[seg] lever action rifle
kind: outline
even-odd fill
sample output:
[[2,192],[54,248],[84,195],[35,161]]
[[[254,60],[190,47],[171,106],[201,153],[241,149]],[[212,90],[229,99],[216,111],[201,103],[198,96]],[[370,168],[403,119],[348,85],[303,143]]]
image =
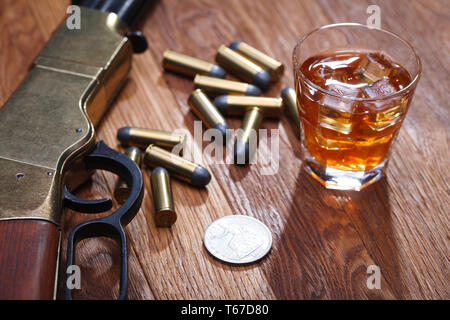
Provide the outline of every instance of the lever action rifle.
[[[97,213],[112,209],[111,199],[85,200],[76,197],[69,192],[82,183],[93,169],[104,169],[120,175],[130,186],[130,195],[122,207],[106,217],[85,222],[75,227],[69,235],[67,253],[67,265],[73,264],[75,244],[82,239],[98,236],[108,236],[118,239],[121,247],[121,271],[119,299],[125,298],[127,283],[127,261],[125,236],[123,228],[137,213],[142,202],[143,190],[141,170],[130,159],[101,142],[96,143],[94,129],[123,85],[131,67],[132,53],[145,51],[147,44],[142,33],[130,30],[149,1],[141,0],[82,0],[73,2],[80,10],[80,28],[69,28],[64,20],[35,60],[26,78],[0,111],[0,299],[51,299],[56,297],[60,240],[59,224],[64,207],[87,213]],[[70,289],[66,288],[65,297],[71,299]]]

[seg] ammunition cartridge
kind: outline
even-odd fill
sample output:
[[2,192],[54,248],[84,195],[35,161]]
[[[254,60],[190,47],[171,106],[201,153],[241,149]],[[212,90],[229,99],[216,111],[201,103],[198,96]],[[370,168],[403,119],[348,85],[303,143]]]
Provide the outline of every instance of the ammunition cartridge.
[[155,210],[155,216],[154,216],[156,227],[168,227],[172,226],[175,222],[177,218],[176,211],[175,213],[169,174],[167,170],[161,167],[158,167],[152,170],[151,179],[151,183],[153,199]]
[[197,89],[193,91],[189,97],[188,101],[193,111],[202,121],[204,125],[208,128],[213,128],[219,130],[223,138],[223,143],[226,144],[227,129],[231,129],[222,115],[201,89]]
[[224,78],[226,74],[225,70],[219,66],[200,59],[196,58],[168,49],[163,54],[163,69],[169,70],[193,77],[197,74],[201,74],[219,78]]
[[256,130],[258,130],[263,118],[263,112],[259,108],[255,107],[245,113],[241,128],[242,129],[238,130],[237,137],[234,147],[234,159],[235,163],[240,165],[249,163],[252,159],[256,150],[256,143],[250,143],[251,139],[251,135],[257,134]]
[[280,62],[265,54],[242,41],[235,41],[230,44],[229,47],[261,67],[267,71],[271,76],[273,82],[277,82],[283,74],[284,70],[284,65]]
[[203,187],[209,183],[211,179],[211,176],[207,169],[201,166],[154,145],[150,145],[146,150],[144,154],[144,163],[152,167],[156,167],[160,166],[166,168],[175,177],[198,187]]
[[265,70],[259,66],[243,56],[224,45],[220,46],[216,55],[216,61],[223,67],[228,71],[237,77],[245,81],[253,84],[259,87],[264,91],[268,89],[272,80],[270,74]]
[[258,107],[263,113],[265,117],[270,117],[279,118],[281,113],[283,102],[282,98],[268,97],[261,97],[239,96],[224,95],[214,98],[214,104],[221,113],[225,115],[244,115],[246,112],[254,107]]
[[[129,195],[130,190],[126,182],[123,180],[119,178],[115,188],[114,193],[115,198],[119,204],[123,204],[125,202]],[[142,162],[142,151],[136,147],[130,147],[125,151],[125,155],[135,162],[140,169]]]
[[296,93],[294,89],[290,87],[287,87],[282,90],[281,95],[284,103],[286,107],[286,111],[295,126],[297,138],[300,138],[300,121],[299,112],[297,104]]
[[185,138],[184,134],[175,133],[149,129],[132,127],[123,127],[118,130],[117,135],[118,140],[125,146],[134,146],[145,149],[151,144],[154,144],[160,147],[171,149],[179,144],[184,144]]
[[198,88],[202,90],[209,95],[220,95],[229,94],[240,95],[257,96],[261,95],[261,90],[257,87],[251,84],[246,83],[242,82],[220,79],[208,76],[196,75],[194,79],[194,88]]

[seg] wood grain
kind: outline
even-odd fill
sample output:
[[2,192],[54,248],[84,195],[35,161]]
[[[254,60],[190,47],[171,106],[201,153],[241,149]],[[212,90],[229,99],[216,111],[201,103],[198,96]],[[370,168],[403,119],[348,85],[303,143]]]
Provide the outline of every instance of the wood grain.
[[38,220],[13,220],[9,221],[0,221],[0,300],[11,299],[18,300],[44,299],[48,300],[53,299],[55,286],[54,280],[57,269],[56,264],[58,253],[58,248],[60,237],[60,233],[56,225],[50,222]]
[[[300,144],[288,119],[263,121],[263,128],[279,130],[281,160],[276,175],[263,175],[263,163],[244,168],[214,162],[208,155],[202,162],[214,175],[206,190],[199,190],[173,179],[172,186],[178,220],[171,229],[155,228],[149,169],[143,169],[146,193],[141,211],[126,229],[130,250],[129,299],[449,299],[449,211],[450,205],[449,170],[449,93],[450,37],[447,31],[450,12],[448,4],[443,0],[359,1],[227,0],[163,0],[153,6],[138,27],[149,38],[150,48],[144,54],[136,55],[129,81],[97,131],[97,138],[122,151],[114,135],[119,127],[129,125],[165,130],[184,128],[192,139],[195,118],[186,101],[193,88],[191,80],[162,71],[162,52],[168,47],[212,62],[219,45],[242,39],[286,64],[285,76],[267,92],[266,96],[279,96],[282,88],[293,85],[291,59],[292,47],[301,36],[321,25],[340,22],[367,22],[366,7],[371,4],[380,5],[382,27],[402,35],[415,47],[422,61],[423,73],[408,115],[393,150],[387,178],[360,192],[327,191],[303,171],[299,152]],[[4,103],[26,74],[27,68],[63,17],[68,2],[52,0],[31,1],[23,0],[7,0],[0,3],[0,104]],[[248,266],[231,266],[217,261],[207,253],[202,243],[203,231],[213,220],[229,214],[244,214],[260,219],[272,229],[274,241],[271,253],[259,263]],[[118,253],[114,242],[108,239],[86,240],[78,245],[78,263],[82,270],[82,288],[74,297],[106,299],[115,297],[118,291]],[[116,177],[108,173],[96,172],[92,182],[81,189],[78,195],[88,199],[113,195]],[[366,287],[367,269],[371,265],[380,266],[382,276],[381,290],[371,290]],[[73,226],[88,217],[69,211],[64,214],[62,258],[65,253],[65,238]],[[229,125],[239,129],[240,118],[229,118]],[[259,159],[268,158],[270,150],[259,148]],[[192,148],[199,152],[207,145],[191,143]]]

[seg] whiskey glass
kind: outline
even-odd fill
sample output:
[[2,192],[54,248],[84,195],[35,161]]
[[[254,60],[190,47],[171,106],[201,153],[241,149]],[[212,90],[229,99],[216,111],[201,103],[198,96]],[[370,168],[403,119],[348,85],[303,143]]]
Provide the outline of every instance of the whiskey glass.
[[[391,148],[406,115],[421,74],[421,62],[413,47],[407,42],[394,33],[353,23],[345,23],[324,26],[309,33],[299,40],[293,51],[293,63],[295,87],[297,96],[297,105],[300,117],[302,157],[305,170],[327,188],[345,190],[359,190],[384,177],[388,163]],[[389,87],[390,74],[398,74],[387,67],[374,65],[370,62],[351,70],[353,75],[333,73],[333,77],[343,77],[349,81],[348,90],[338,90],[334,87],[325,87],[319,83],[332,83],[325,68],[313,77],[306,64],[311,57],[326,57],[328,62],[327,68],[333,64],[333,57],[338,57],[341,52],[353,51],[366,52],[368,57],[388,57],[398,70],[406,70],[409,77],[397,90]],[[357,77],[374,80],[358,87],[356,81]],[[352,91],[352,86],[360,91]]]

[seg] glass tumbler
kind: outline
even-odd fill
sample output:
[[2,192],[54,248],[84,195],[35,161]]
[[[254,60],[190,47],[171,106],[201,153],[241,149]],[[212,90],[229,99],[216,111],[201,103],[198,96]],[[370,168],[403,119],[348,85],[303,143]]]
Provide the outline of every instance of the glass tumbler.
[[[362,24],[347,23],[324,26],[311,32],[302,38],[294,48],[293,57],[294,78],[300,119],[303,161],[305,170],[328,189],[358,190],[378,180],[385,174],[392,145],[404,120],[421,73],[421,64],[419,58],[410,44],[398,36],[385,30],[370,28]],[[321,84],[332,83],[333,79],[327,79],[328,65],[332,73],[339,71],[339,57],[345,52],[370,52],[374,58],[387,57],[409,75],[408,80],[396,90],[384,90],[389,80],[389,67],[380,70],[376,69],[376,61],[372,64],[366,63],[363,71],[348,77],[348,73],[344,75],[349,82],[348,89],[337,90],[338,86],[326,86]],[[303,64],[317,57],[324,59],[327,68],[319,68],[320,72],[313,79],[311,68]],[[356,81],[358,77],[365,77],[367,84],[363,85]],[[357,87],[362,94],[353,94],[352,86]],[[377,94],[372,96],[363,93],[373,91]],[[350,64],[357,58],[347,60]],[[355,72],[362,69],[356,66]]]

